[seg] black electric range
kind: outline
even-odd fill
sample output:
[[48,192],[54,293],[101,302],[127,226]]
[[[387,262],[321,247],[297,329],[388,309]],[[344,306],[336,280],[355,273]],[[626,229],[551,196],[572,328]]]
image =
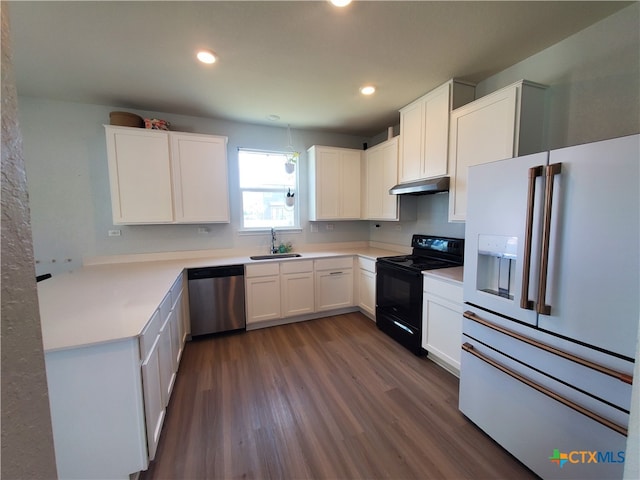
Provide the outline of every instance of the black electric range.
[[422,346],[422,333],[423,271],[449,267],[462,266],[464,257],[464,239],[431,236],[415,234],[412,238],[412,254],[378,258],[376,264],[376,323],[379,328],[417,355],[424,353]]

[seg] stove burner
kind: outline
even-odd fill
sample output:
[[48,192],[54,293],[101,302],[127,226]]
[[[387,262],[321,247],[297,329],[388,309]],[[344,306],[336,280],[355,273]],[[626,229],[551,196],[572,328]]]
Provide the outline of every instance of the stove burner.
[[399,256],[395,257],[388,257],[388,260],[392,262],[401,262],[408,261],[412,259],[410,256]]

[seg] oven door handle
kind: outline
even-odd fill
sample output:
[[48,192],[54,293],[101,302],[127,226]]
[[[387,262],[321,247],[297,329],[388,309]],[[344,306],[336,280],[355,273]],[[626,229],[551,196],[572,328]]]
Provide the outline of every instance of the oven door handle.
[[473,345],[465,342],[462,346],[463,350],[517,380],[545,395],[586,416],[602,425],[611,429],[625,436],[629,435],[627,429],[595,413],[588,409],[533,381],[514,371],[494,360],[479,352],[474,349]]

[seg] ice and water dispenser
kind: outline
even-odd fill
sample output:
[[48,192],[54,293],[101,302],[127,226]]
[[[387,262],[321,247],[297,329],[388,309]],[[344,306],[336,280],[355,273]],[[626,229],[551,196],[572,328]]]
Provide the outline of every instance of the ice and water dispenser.
[[477,289],[484,292],[508,299],[513,300],[513,293],[515,289],[518,238],[516,237],[493,235],[479,235],[478,240]]

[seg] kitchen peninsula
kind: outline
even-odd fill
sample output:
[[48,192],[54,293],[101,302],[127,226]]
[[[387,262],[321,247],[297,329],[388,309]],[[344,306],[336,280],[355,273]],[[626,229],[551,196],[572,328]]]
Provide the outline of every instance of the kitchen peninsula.
[[[154,456],[185,340],[189,333],[187,291],[183,273],[185,269],[219,265],[280,263],[338,258],[352,259],[359,257],[371,260],[399,252],[367,246],[363,243],[312,252],[303,252],[300,258],[254,261],[245,255],[221,257],[210,256],[178,258],[118,263],[110,263],[108,258],[97,259],[95,263],[39,283],[38,290],[58,470],[62,477],[91,477],[128,478],[129,474],[145,469]],[[282,319],[280,323],[309,319],[305,316]],[[355,294],[354,305],[337,313],[358,310]],[[337,311],[316,312],[315,317],[330,315]],[[253,329],[279,322],[252,325]]]

